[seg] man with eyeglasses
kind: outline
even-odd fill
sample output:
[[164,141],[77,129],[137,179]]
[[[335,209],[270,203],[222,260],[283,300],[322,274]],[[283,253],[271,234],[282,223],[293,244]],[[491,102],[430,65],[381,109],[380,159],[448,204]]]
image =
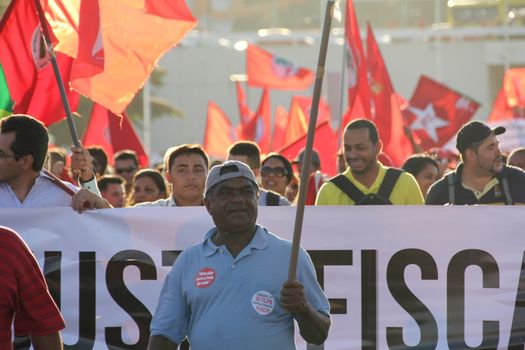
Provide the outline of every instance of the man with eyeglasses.
[[89,154],[83,147],[72,147],[72,159],[71,166],[74,176],[76,175],[82,188],[80,190],[70,183],[61,181],[43,168],[47,153],[49,138],[47,129],[41,122],[28,115],[17,114],[1,119],[0,124],[0,208],[27,208],[71,206],[78,211],[96,208],[107,208],[111,207],[108,202],[99,196]]
[[205,182],[209,166],[209,160],[208,156],[202,147],[197,144],[185,144],[171,148],[167,150],[164,158],[166,171],[165,175],[166,179],[171,186],[171,196],[165,199],[160,199],[153,202],[146,202],[135,205],[134,207],[169,207],[192,206],[202,206]]
[[[249,141],[238,141],[229,148],[227,160],[238,160],[249,166],[257,179],[260,175],[261,166],[260,153],[260,148],[255,142]],[[274,191],[263,189],[261,187],[258,203],[259,206],[289,206],[290,203],[287,198]]]
[[135,151],[127,149],[116,152],[114,156],[114,168],[115,174],[120,176],[125,179],[125,184],[126,194],[129,194],[131,191],[132,181],[135,174],[139,169],[139,164],[138,157]]
[[[47,171],[43,167],[47,156],[49,137],[46,127],[39,121],[29,115],[15,114],[0,120],[0,208],[33,208],[71,206],[74,210],[81,212],[87,209],[104,208],[111,208],[110,204],[98,195],[98,189],[92,167],[91,157],[86,149],[82,147],[72,147],[71,168],[73,176],[77,178],[82,188],[78,188],[71,183],[62,181]],[[29,338],[22,336],[25,331],[20,329],[14,341],[18,344],[30,345]],[[33,347],[40,349],[45,347],[34,342]],[[36,341],[30,330],[25,330],[32,336],[32,340]]]

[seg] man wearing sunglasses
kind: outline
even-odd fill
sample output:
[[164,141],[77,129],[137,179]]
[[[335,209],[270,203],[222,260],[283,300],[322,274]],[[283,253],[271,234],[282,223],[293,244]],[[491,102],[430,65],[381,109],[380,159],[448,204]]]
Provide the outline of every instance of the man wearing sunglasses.
[[47,129],[41,122],[28,115],[17,114],[2,119],[0,123],[0,208],[27,208],[71,206],[78,211],[95,208],[107,208],[111,207],[108,202],[100,197],[92,167],[91,157],[84,147],[72,147],[72,156],[71,167],[73,174],[77,176],[82,188],[80,190],[70,183],[61,181],[43,168],[47,153],[49,138]]
[[139,164],[138,157],[135,151],[126,149],[117,152],[114,156],[114,170],[115,174],[120,176],[125,179],[125,184],[126,194],[129,194],[131,191],[132,181],[135,174],[139,169]]
[[[227,160],[238,160],[249,166],[256,178],[260,177],[261,166],[260,153],[260,148],[255,142],[249,141],[238,141],[229,148]],[[259,206],[289,206],[290,203],[287,198],[274,191],[263,189],[261,187],[258,203]],[[267,174],[267,169],[266,167],[265,174]]]
[[357,119],[346,125],[344,133],[344,157],[348,168],[341,174],[323,184],[317,196],[316,205],[392,204],[397,205],[422,205],[424,201],[421,191],[414,177],[410,174],[401,170],[387,167],[377,160],[382,149],[382,144],[375,124],[369,120],[363,119]]

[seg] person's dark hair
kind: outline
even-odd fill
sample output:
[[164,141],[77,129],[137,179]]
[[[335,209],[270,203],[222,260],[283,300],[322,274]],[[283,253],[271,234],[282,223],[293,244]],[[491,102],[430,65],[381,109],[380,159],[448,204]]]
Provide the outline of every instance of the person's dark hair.
[[106,153],[102,147],[98,146],[88,146],[87,149],[91,156],[94,160],[96,167],[96,172],[100,175],[102,175],[106,173],[107,166],[108,162],[108,158]]
[[159,191],[165,193],[163,194],[167,194],[167,187],[163,177],[161,173],[156,170],[152,169],[143,169],[141,170],[140,170],[134,175],[133,180],[133,184],[135,183],[137,179],[145,177],[148,177],[153,180]]
[[372,121],[365,119],[356,119],[347,124],[345,128],[345,133],[349,130],[361,129],[365,128],[369,130],[369,136],[370,140],[374,145],[378,143],[379,137],[378,131],[376,126]]
[[119,160],[132,160],[137,168],[139,168],[139,163],[137,153],[132,150],[126,149],[116,152],[114,155],[114,160],[115,162]]
[[291,163],[287,158],[282,155],[278,153],[272,152],[267,155],[265,159],[264,159],[261,164],[263,168],[265,164],[269,159],[270,159],[274,158],[279,160],[283,163],[287,173],[286,175],[288,183],[290,183],[291,179],[292,179],[293,171]]
[[48,132],[43,123],[28,115],[18,114],[3,118],[0,122],[0,132],[4,134],[14,132],[16,137],[10,147],[15,156],[16,161],[17,160],[26,155],[31,155],[33,158],[32,169],[35,171],[40,171],[43,167],[47,155],[49,139]]
[[[511,159],[512,157],[521,155],[525,156],[525,147],[520,147],[515,149],[508,155],[507,160],[507,164]],[[510,165],[509,163],[508,165]]]
[[261,165],[260,150],[259,146],[254,142],[250,141],[237,141],[229,148],[228,153],[229,155],[244,156],[248,157],[249,164],[248,164],[251,169],[255,169],[260,168]]
[[118,184],[122,185],[125,181],[122,177],[115,175],[103,175],[98,179],[97,184],[98,187],[101,192],[106,191],[110,183],[111,184]]
[[432,157],[426,154],[416,154],[409,157],[402,166],[402,169],[411,174],[415,177],[429,164],[435,166],[439,173],[439,166],[436,160]]
[[206,168],[209,169],[209,158],[204,150],[201,145],[197,144],[184,144],[179,146],[171,148],[166,151],[165,158],[166,167],[165,170],[166,172],[170,171],[176,158],[181,155],[185,155],[196,154],[201,156],[204,160]]

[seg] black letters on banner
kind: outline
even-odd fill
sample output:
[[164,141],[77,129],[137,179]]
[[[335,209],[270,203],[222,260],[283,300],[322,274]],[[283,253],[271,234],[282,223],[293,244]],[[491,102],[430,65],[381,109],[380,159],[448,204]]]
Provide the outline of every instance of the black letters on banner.
[[499,269],[497,263],[491,254],[485,251],[474,249],[469,249],[457,253],[451,260],[448,267],[447,276],[447,328],[448,332],[447,337],[449,349],[497,349],[499,338],[499,321],[483,321],[483,336],[481,344],[476,347],[472,347],[466,344],[465,339],[465,271],[468,266],[477,266],[481,268],[483,275],[483,288],[499,288]]
[[149,338],[149,327],[151,322],[152,316],[148,309],[131,293],[124,283],[123,276],[124,269],[129,266],[135,266],[139,268],[140,274],[142,280],[156,280],[157,276],[155,264],[149,255],[141,251],[135,250],[125,250],[114,255],[109,261],[106,272],[106,282],[108,290],[115,302],[125,310],[137,324],[139,331],[139,341],[135,344],[127,344],[122,341],[122,331],[121,327],[107,327],[105,330],[105,336],[108,349],[146,349]]
[[[321,250],[309,250],[308,252],[311,257],[316,272],[318,283],[324,291],[324,266],[335,266],[352,265],[353,260],[352,251],[350,250],[331,250],[327,251]],[[329,298],[330,306],[330,314],[347,314],[347,300],[338,298]]]
[[362,350],[373,350],[377,349],[377,250],[363,250],[361,253],[361,307],[362,341]]
[[438,280],[438,274],[437,266],[432,256],[425,251],[418,249],[406,249],[395,253],[389,262],[387,269],[387,283],[390,291],[395,300],[414,318],[420,329],[421,335],[419,344],[412,346],[407,345],[403,341],[403,327],[388,327],[386,331],[388,347],[393,349],[402,348],[433,349],[437,348],[438,336],[438,328],[436,320],[430,311],[412,292],[408,287],[404,279],[404,272],[406,267],[410,265],[417,265],[421,271],[421,278],[424,280]]
[[525,252],[522,258],[522,262],[518,287],[515,303],[514,313],[513,318],[510,339],[508,347],[509,350],[523,350],[525,342]]
[[[77,343],[71,345],[65,344],[63,349],[88,350],[93,348],[96,334],[96,320],[95,316],[96,304],[96,252],[79,252],[79,335]],[[45,252],[44,257],[44,274],[50,293],[59,307],[61,304],[61,264],[62,252]]]

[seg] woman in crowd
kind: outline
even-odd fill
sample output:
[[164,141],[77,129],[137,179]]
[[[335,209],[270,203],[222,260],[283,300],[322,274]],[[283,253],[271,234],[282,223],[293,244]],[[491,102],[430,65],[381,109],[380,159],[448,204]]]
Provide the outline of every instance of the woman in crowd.
[[283,156],[277,153],[270,153],[262,162],[262,166],[260,170],[261,184],[262,188],[276,192],[283,196],[285,195],[286,189],[292,178],[293,173],[292,166],[289,160]]
[[427,193],[432,184],[438,180],[441,176],[438,164],[434,158],[426,154],[417,154],[408,158],[403,165],[402,169],[413,175],[418,183],[420,187],[422,194],[426,198]]
[[139,203],[148,202],[152,202],[167,197],[167,187],[163,177],[157,170],[149,169],[143,169],[136,173],[132,181],[131,192],[128,197],[128,206],[132,206]]

